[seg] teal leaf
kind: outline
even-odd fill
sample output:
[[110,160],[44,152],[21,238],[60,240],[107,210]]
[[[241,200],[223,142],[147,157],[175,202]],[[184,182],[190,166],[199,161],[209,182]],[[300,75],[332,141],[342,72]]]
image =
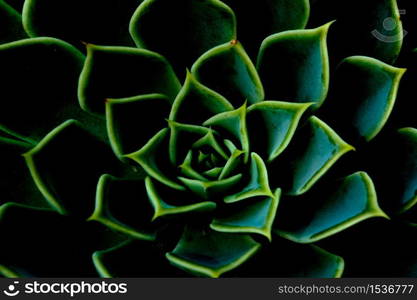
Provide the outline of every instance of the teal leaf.
[[18,11],[17,11],[6,2],[2,0],[0,2],[0,43],[5,43],[26,38],[28,38],[22,26],[22,21],[21,16]]
[[[239,39],[243,44],[252,58],[256,58],[262,40],[268,36],[283,31],[299,29],[304,29],[308,20],[310,12],[310,4],[308,0],[259,0],[255,2],[250,1],[232,0],[223,0],[223,2],[230,6],[235,13],[237,19]],[[254,24],[256,24],[256,30],[252,29]]]
[[249,179],[247,184],[243,189],[236,193],[228,196],[223,199],[227,203],[231,203],[241,201],[250,198],[260,196],[268,196],[273,198],[274,196],[269,186],[268,174],[266,166],[264,162],[260,156],[253,152],[251,154],[251,160],[249,170]]
[[280,237],[274,236],[271,243],[267,247],[263,247],[252,259],[234,271],[227,274],[231,277],[268,278],[338,278],[342,276],[345,268],[345,264],[343,258],[314,245],[295,243]]
[[93,211],[95,192],[95,187],[100,176],[104,173],[110,173],[116,170],[118,166],[117,161],[109,147],[84,130],[78,122],[73,120],[69,120],[56,128],[52,131],[39,143],[32,149],[24,154],[27,165],[38,188],[49,203],[54,209],[63,214],[68,214],[75,215],[81,218],[89,216]]
[[273,196],[258,196],[226,206],[224,210],[219,215],[215,217],[213,221],[210,225],[211,229],[221,232],[238,233],[254,233],[262,235],[271,240],[271,233],[272,227],[276,214],[281,193],[281,189],[277,189]]
[[220,180],[228,177],[238,170],[243,161],[243,157],[244,152],[240,150],[235,149],[229,158],[226,162],[220,173],[218,177]]
[[25,2],[23,9],[23,23],[26,31],[31,37],[48,36],[59,38],[73,44],[78,47],[82,47],[82,42],[107,45],[119,45],[134,46],[134,43],[128,32],[128,27],[131,16],[137,7],[144,0],[129,0],[125,1],[111,0],[91,0],[87,1],[79,0],[64,1],[44,0],[29,0]]
[[49,204],[46,202],[33,181],[22,154],[30,150],[33,146],[22,141],[4,137],[0,137],[0,163],[1,167],[0,171],[0,175],[2,179],[0,182],[0,204],[8,202],[14,202],[40,208],[49,208]]
[[77,92],[78,78],[84,62],[84,56],[72,46],[62,41],[50,38],[35,38],[22,40],[6,44],[0,45],[0,63],[2,67],[0,73],[0,80],[2,84],[2,96],[0,116],[0,128],[10,134],[34,143],[39,140],[51,130],[69,118],[74,118],[83,122],[91,120],[97,124],[101,121],[95,121],[80,110],[77,103]]
[[251,104],[264,100],[264,94],[263,87],[255,67],[243,48],[241,44],[237,41],[233,41],[226,44],[221,45],[210,50],[201,56],[193,65],[191,71],[195,76],[199,82],[225,96],[235,107],[240,107],[246,101]]
[[250,236],[226,233],[222,233],[210,230],[202,230],[187,227],[181,239],[173,251],[166,254],[167,257],[171,264],[193,274],[208,277],[218,277],[224,273],[237,267],[246,261],[257,252],[261,245],[253,240]]
[[122,239],[97,223],[86,222],[60,215],[50,210],[29,208],[20,204],[8,203],[0,206],[0,235],[6,240],[2,244],[2,250],[0,256],[0,269],[1,273],[6,269],[21,277],[95,277],[97,274],[91,259],[91,254],[98,248],[108,248],[114,242],[120,243]]
[[247,121],[248,131],[250,143],[254,152],[258,153],[269,162],[273,161],[278,156],[284,151],[290,142],[295,132],[299,122],[303,114],[311,105],[310,103],[304,104],[274,101],[265,101],[253,105],[248,108]]
[[223,137],[229,138],[234,141],[239,143],[241,148],[247,155],[249,150],[249,145],[247,129],[246,124],[246,116],[247,110],[246,103],[238,109],[217,114],[204,122],[203,125],[213,127],[217,132],[218,130]]
[[183,216],[184,214],[197,213],[202,213],[209,212],[213,211],[216,207],[216,203],[209,201],[200,202],[196,199],[190,201],[190,196],[185,193],[180,192],[173,190],[167,192],[162,189],[155,184],[149,176],[145,180],[147,193],[154,210],[153,218],[151,219],[155,220],[162,217],[175,216]]
[[229,192],[227,191],[233,190],[236,186],[242,179],[242,174],[236,174],[236,175],[226,178],[212,181],[191,179],[183,177],[177,177],[187,188],[200,197],[207,200],[212,198],[217,199],[222,199],[220,198]]
[[130,25],[130,32],[137,46],[157,52],[168,58],[171,62],[176,62],[174,67],[181,78],[185,75],[186,68],[191,66],[194,61],[201,55],[208,50],[216,46],[230,41],[234,39],[236,35],[236,21],[232,10],[220,1],[216,0],[199,1],[187,0],[174,1],[154,0],[146,0],[137,9],[132,18]]
[[316,29],[287,31],[273,35],[265,39],[262,43],[257,62],[257,68],[263,83],[266,95],[266,99],[295,102],[314,102],[316,109],[322,104],[327,95],[329,84],[329,62],[326,39],[331,22]]
[[190,124],[201,125],[206,120],[216,114],[228,111],[233,110],[233,106],[222,96],[214,91],[199,83],[191,73],[187,72],[186,80],[181,90],[174,101],[170,115],[170,120],[183,123]]
[[[159,94],[151,94],[149,95],[143,95],[130,98],[120,99],[110,99],[106,101],[106,117],[108,134],[110,142],[114,151],[119,158],[125,154],[130,153],[139,149],[153,136],[160,130],[166,126],[166,118],[168,117],[171,106],[167,97]],[[152,118],[148,117],[152,114]]]
[[304,193],[310,189],[336,162],[339,158],[349,151],[354,150],[354,148],[345,142],[328,125],[313,115],[308,121],[296,134],[288,149],[268,167],[270,182],[272,186],[281,185],[285,194],[294,195],[299,195]]
[[293,241],[300,243],[310,243],[320,240],[344,230],[364,220],[375,217],[383,217],[388,218],[380,208],[377,201],[377,197],[374,185],[370,177],[365,172],[359,172],[348,176],[337,182],[332,186],[319,189],[314,193],[308,193],[302,198],[290,198],[283,200],[276,218],[275,231],[280,235]]
[[[101,278],[107,278],[157,278],[164,277],[168,278],[177,277],[183,277],[185,273],[170,265],[166,259],[163,259],[163,255],[156,245],[145,241],[134,240],[121,243],[121,244],[111,248],[94,252],[92,258],[96,269]],[[126,262],[128,260],[128,265]]]
[[184,190],[186,189],[175,180],[175,177],[170,177],[175,171],[169,160],[169,129],[162,129],[144,145],[141,149],[136,152],[125,155],[125,157],[130,159],[136,162],[144,169],[147,174],[162,183],[176,190]]
[[414,210],[417,200],[417,129],[413,128],[403,128],[387,136],[386,139],[376,144],[367,160],[371,162],[370,173],[379,192],[381,206],[390,213],[398,214],[410,210]]
[[153,241],[156,237],[156,226],[151,224],[152,218],[152,208],[149,203],[144,181],[119,179],[106,174],[100,177],[97,187],[95,212],[90,216],[89,220],[94,220],[103,224],[111,229],[118,231],[136,239]]
[[203,127],[194,125],[190,125],[179,123],[173,121],[169,121],[170,133],[169,149],[169,153],[170,159],[173,165],[178,165],[178,163],[185,160],[189,150],[190,150],[195,142],[199,140],[205,136],[210,132],[210,129]]
[[393,109],[397,94],[400,82],[405,70],[393,67],[382,62],[368,57],[356,56],[344,59],[338,67],[334,76],[335,80],[328,101],[323,109],[326,109],[326,120],[351,143],[356,143],[360,141],[370,141],[380,132],[387,121]]
[[106,99],[127,98],[147,94],[162,94],[168,97],[172,103],[181,87],[181,86],[170,65],[161,55],[146,50],[126,47],[106,47],[87,44],[87,57],[79,81],[78,93],[80,104],[83,109],[94,113],[103,114],[105,106]]

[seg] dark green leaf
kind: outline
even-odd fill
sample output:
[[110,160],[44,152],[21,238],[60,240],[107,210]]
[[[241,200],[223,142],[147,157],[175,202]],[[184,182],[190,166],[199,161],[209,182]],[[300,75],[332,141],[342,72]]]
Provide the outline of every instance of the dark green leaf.
[[82,108],[88,111],[100,114],[104,113],[104,105],[107,99],[134,97],[140,95],[157,93],[167,96],[172,103],[181,87],[181,86],[169,63],[160,55],[146,50],[126,47],[104,47],[87,44],[87,58],[82,72],[80,78],[78,91],[79,99]]
[[264,97],[263,87],[255,67],[239,42],[233,41],[226,44],[213,48],[200,57],[194,64],[192,68],[192,72],[201,83],[225,96],[235,107],[239,107],[246,101],[251,104],[262,101]]
[[130,32],[138,47],[141,47],[155,51],[167,57],[173,64],[178,76],[185,77],[186,68],[191,66],[198,57],[208,50],[218,45],[231,41],[236,38],[235,27],[235,18],[232,10],[220,1],[216,0],[197,1],[193,0],[180,0],[176,1],[154,0],[145,0],[138,8],[132,18],[130,25]]

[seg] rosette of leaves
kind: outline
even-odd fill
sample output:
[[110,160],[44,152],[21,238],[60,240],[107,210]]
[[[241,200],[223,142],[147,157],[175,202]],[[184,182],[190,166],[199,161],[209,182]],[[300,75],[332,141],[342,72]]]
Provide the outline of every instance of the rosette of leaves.
[[[3,276],[77,277],[82,276],[126,277],[221,276],[294,276],[327,277],[352,276],[414,276],[417,258],[412,240],[416,236],[417,130],[406,92],[413,85],[413,52],[401,46],[405,37],[395,0],[368,0],[366,9],[358,11],[359,0],[337,6],[327,0],[221,1],[216,0],[74,1],[32,0],[20,1],[0,0],[0,75],[1,79],[0,142],[1,146],[0,233],[3,242],[0,252],[0,271]],[[405,56],[401,67],[395,63],[400,54]],[[396,25],[388,28],[384,22],[388,18]],[[404,75],[405,89],[397,96]],[[349,18],[355,13],[355,25]]]

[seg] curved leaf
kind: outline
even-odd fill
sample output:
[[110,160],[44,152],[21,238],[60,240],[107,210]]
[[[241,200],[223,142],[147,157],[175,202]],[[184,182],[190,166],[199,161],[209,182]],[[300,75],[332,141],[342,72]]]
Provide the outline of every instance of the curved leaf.
[[0,45],[0,63],[2,67],[0,73],[0,80],[2,84],[2,108],[0,112],[0,125],[1,129],[12,135],[17,136],[30,142],[38,141],[51,130],[69,118],[75,118],[90,126],[93,134],[100,135],[102,121],[88,116],[78,107],[76,91],[79,77],[85,57],[75,48],[64,42],[50,38],[36,38],[18,41],[6,44]]
[[[95,251],[92,257],[95,267],[100,276],[106,278],[133,278],[133,277],[137,278],[172,277],[183,277],[185,273],[171,266],[163,257],[163,253],[155,245],[144,241],[135,240],[131,241],[128,241],[114,247],[105,250]],[[127,259],[130,263],[126,263]]]
[[109,147],[85,131],[77,121],[69,120],[53,130],[35,147],[23,155],[25,159],[36,185],[50,205],[60,213],[75,215],[81,218],[91,215],[94,205],[95,191],[95,187],[100,176],[104,173],[108,173],[116,170],[117,166],[116,161]]
[[[153,221],[154,220],[161,217],[174,216],[179,216],[190,213],[197,213],[208,212],[213,211],[216,207],[216,203],[209,201],[202,202],[198,202],[194,200],[194,203],[190,203],[185,193],[179,193],[171,190],[169,194],[163,192],[162,190],[158,189],[150,177],[147,177],[145,180],[147,193],[150,201],[154,209]],[[175,196],[176,202],[184,202],[181,204],[170,204]]]
[[82,42],[109,45],[122,45],[133,46],[134,44],[128,32],[128,26],[131,16],[137,7],[143,0],[129,0],[125,1],[111,0],[91,0],[87,1],[79,0],[64,1],[44,0],[26,0],[23,9],[23,23],[26,31],[31,37],[44,36],[48,36],[60,38],[73,44],[78,47],[82,47]]
[[354,148],[342,140],[332,129],[319,119],[313,116],[308,120],[307,124],[298,131],[289,147],[285,153],[277,158],[268,168],[269,173],[269,177],[272,181],[271,185],[276,186],[281,186],[286,194],[293,195],[300,195],[307,191],[334,165],[337,160],[347,152],[353,150]]
[[[130,153],[139,149],[153,136],[160,130],[166,126],[166,118],[168,117],[171,106],[167,97],[159,94],[152,94],[148,95],[144,95],[131,98],[121,99],[110,99],[106,101],[106,115],[108,135],[113,149],[116,154],[121,157],[125,154]],[[152,114],[152,118],[148,117]]]
[[21,39],[28,38],[22,26],[21,15],[12,7],[7,3],[2,0],[0,2],[0,43],[5,43],[10,42]]
[[267,99],[274,99],[282,101],[299,102],[315,102],[314,108],[318,108],[323,102],[327,95],[329,83],[329,63],[326,40],[328,30],[330,29],[331,22],[316,29],[287,31],[273,35],[265,39],[262,43],[257,62],[257,68],[264,86]]
[[212,117],[204,122],[203,125],[212,127],[216,130],[218,130],[221,134],[224,133],[223,137],[229,137],[233,140],[239,142],[242,149],[245,153],[247,157],[249,149],[248,132],[247,134],[246,120],[246,113],[247,109],[245,104],[236,110],[220,113]]
[[303,104],[273,101],[265,101],[253,105],[248,108],[247,121],[248,131],[250,144],[252,148],[251,150],[259,154],[270,162],[272,161],[284,151],[290,142],[294,134],[300,120],[303,114],[311,105],[310,103]]
[[396,99],[400,81],[405,70],[393,67],[372,58],[358,56],[346,58],[338,67],[335,74],[335,79],[330,98],[327,103],[326,120],[329,120],[330,124],[352,143],[360,141],[368,141],[375,137],[382,129],[391,113]]
[[241,201],[235,204],[228,205],[220,214],[216,216],[210,225],[211,229],[221,232],[238,233],[256,233],[262,235],[271,240],[271,233],[272,227],[276,214],[281,193],[281,189],[277,189],[274,195],[267,197],[263,196],[259,197],[255,196],[252,198]]
[[37,188],[33,180],[22,156],[22,154],[28,151],[33,146],[24,142],[4,137],[0,137],[0,166],[1,164],[0,175],[1,179],[0,184],[0,204],[8,202],[14,202],[36,207],[41,208],[49,208],[49,204],[45,200]]
[[274,236],[273,240],[267,247],[263,247],[253,258],[243,265],[235,270],[227,274],[231,277],[270,278],[338,278],[342,276],[345,266],[344,259],[321,248],[314,245],[295,243],[280,237]]
[[370,164],[370,173],[375,182],[379,195],[381,206],[390,213],[398,214],[413,209],[417,202],[417,129],[413,128],[403,128],[390,135],[388,135],[386,139],[375,145],[367,159]]
[[112,229],[128,235],[134,238],[142,240],[155,240],[156,236],[156,226],[151,224],[152,218],[152,210],[148,201],[144,181],[128,180],[118,179],[107,174],[100,177],[97,187],[96,200],[96,204],[94,212],[88,220],[95,220]]
[[[268,36],[283,31],[299,29],[304,29],[308,21],[310,10],[310,5],[308,0],[259,0],[255,2],[251,1],[231,0],[223,0],[223,2],[230,6],[236,15],[238,26],[239,39],[243,44],[252,58],[256,58],[262,40]],[[252,27],[256,24],[256,30]]]
[[187,0],[172,1],[156,0],[145,0],[137,9],[132,18],[130,25],[130,32],[138,47],[142,47],[160,53],[173,62],[178,75],[182,78],[185,74],[186,68],[191,66],[194,61],[202,54],[215,46],[225,43],[234,39],[236,34],[235,18],[232,10],[220,1],[216,0],[199,1]]
[[280,207],[274,227],[276,232],[280,235],[293,241],[300,243],[309,243],[314,242],[335,234],[364,220],[374,217],[384,217],[388,218],[378,205],[376,191],[373,183],[369,176],[363,172],[359,172],[346,177],[336,183],[332,187],[328,188],[317,189],[316,193],[307,194],[301,199],[293,198],[285,199]]
[[186,271],[197,275],[209,277],[218,277],[222,274],[237,267],[254,255],[261,245],[253,240],[250,236],[216,232],[211,230],[204,231],[194,228],[187,227],[181,239],[173,251],[166,254],[169,261],[174,265]]
[[144,169],[147,174],[162,183],[176,190],[186,190],[183,186],[171,179],[169,175],[174,173],[174,167],[169,160],[168,129],[161,129],[152,139],[138,151],[124,156],[131,159],[140,165]]
[[219,180],[209,181],[204,180],[204,181],[186,178],[184,177],[178,177],[179,180],[190,190],[197,195],[204,199],[208,200],[213,198],[216,199],[220,199],[229,191],[234,189],[236,185],[240,182],[242,178],[242,174],[236,174],[236,175],[223,179]]
[[235,107],[239,107],[246,101],[251,104],[264,100],[264,94],[263,87],[255,67],[239,42],[235,40],[214,48],[202,55],[193,65],[191,71],[200,82],[210,88],[216,91],[227,98]]
[[79,79],[78,94],[81,107],[86,110],[91,112],[100,114],[104,113],[104,104],[107,98],[121,98],[134,97],[140,95],[157,93],[165,95],[172,101],[180,90],[181,86],[170,65],[161,55],[146,50],[126,47],[106,47],[87,44],[87,57],[81,74]]
[[177,96],[173,104],[169,119],[177,122],[200,125],[206,120],[216,114],[228,111],[233,110],[233,107],[224,97],[210,89],[199,83],[191,73],[187,72],[186,80],[181,90]]
[[269,185],[267,169],[264,162],[260,156],[253,152],[252,151],[249,173],[249,181],[245,187],[237,193],[228,196],[224,198],[224,202],[229,203],[237,202],[246,199],[259,196],[268,196],[272,198],[274,197]]

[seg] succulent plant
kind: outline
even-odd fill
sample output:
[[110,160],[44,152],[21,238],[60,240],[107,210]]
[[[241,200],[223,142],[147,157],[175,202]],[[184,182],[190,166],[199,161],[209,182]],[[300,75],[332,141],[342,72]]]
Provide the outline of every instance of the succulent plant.
[[[74,0],[0,0],[0,75],[2,108],[0,112],[0,188],[0,235],[3,242],[0,252],[0,272],[3,276],[78,277],[86,276],[121,277],[234,276],[317,277],[364,276],[417,276],[417,256],[412,239],[417,236],[417,126],[410,94],[415,76],[414,34],[402,25],[396,0],[376,0],[343,2],[324,0],[260,0],[254,1],[220,0]],[[412,18],[407,15],[406,24],[413,24]]]

